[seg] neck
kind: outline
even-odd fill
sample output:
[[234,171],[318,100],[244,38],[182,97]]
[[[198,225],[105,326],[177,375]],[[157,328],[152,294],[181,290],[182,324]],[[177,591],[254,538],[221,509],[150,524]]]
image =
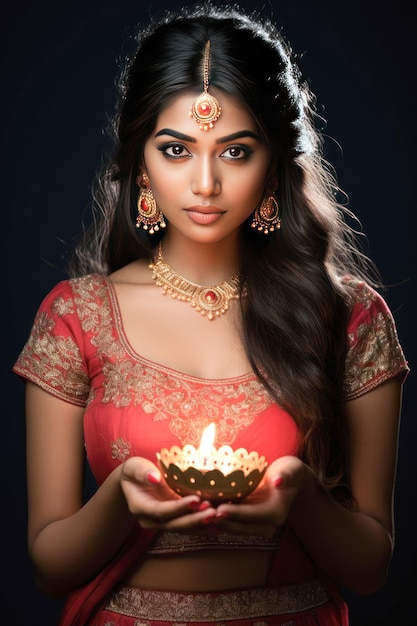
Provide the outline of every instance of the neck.
[[[179,275],[196,284],[207,286],[217,284],[229,279],[231,275],[239,273],[239,259],[237,242],[231,245],[231,241],[224,241],[213,244],[186,241],[182,242],[174,241],[167,236],[161,242],[163,258]],[[159,251],[155,250],[155,257]]]
[[173,298],[181,301],[190,303],[197,312],[211,320],[215,319],[228,311],[230,302],[239,299],[241,294],[238,275],[234,274],[227,279],[216,284],[209,282],[205,285],[199,284],[180,274],[163,258],[162,250],[162,246],[160,243],[156,257],[149,267],[152,271],[152,277],[155,282],[156,286],[161,287],[163,295],[170,294]]

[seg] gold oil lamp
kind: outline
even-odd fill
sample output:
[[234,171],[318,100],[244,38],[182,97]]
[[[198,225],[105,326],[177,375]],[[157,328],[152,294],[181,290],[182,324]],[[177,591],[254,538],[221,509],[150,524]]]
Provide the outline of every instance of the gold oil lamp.
[[251,493],[259,484],[266,470],[268,464],[264,456],[260,456],[256,451],[249,452],[243,448],[234,450],[229,446],[223,446],[218,449],[214,448],[215,430],[215,424],[211,423],[204,431],[198,449],[188,443],[182,447],[174,446],[169,449],[163,448],[157,455],[157,464],[166,482],[173,491],[182,496],[195,494],[214,503],[239,501]]

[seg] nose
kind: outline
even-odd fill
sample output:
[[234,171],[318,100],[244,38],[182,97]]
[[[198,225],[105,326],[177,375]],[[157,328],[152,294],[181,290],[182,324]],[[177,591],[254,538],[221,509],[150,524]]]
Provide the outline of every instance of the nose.
[[197,159],[196,160],[192,178],[191,189],[194,194],[204,197],[208,197],[218,195],[221,190],[221,184],[219,176],[216,170],[216,165],[210,157],[209,155],[204,155]]

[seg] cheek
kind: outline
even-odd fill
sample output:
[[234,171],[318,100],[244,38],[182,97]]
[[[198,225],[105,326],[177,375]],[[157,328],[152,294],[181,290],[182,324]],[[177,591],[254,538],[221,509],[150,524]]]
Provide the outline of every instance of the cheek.
[[166,168],[165,169],[156,167],[157,168],[149,168],[148,174],[151,181],[151,185],[154,197],[158,202],[158,198],[162,199],[171,198],[180,192],[183,186],[183,182],[181,177],[177,175],[173,171]]
[[260,174],[253,178],[246,177],[243,182],[241,180],[239,185],[235,187],[238,198],[248,206],[254,208],[261,200],[265,189],[263,176]]

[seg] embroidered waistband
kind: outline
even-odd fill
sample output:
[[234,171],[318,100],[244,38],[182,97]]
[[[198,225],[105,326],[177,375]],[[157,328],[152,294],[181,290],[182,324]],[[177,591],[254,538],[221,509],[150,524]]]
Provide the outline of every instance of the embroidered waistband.
[[267,538],[255,535],[246,535],[242,536],[222,531],[213,532],[206,535],[177,533],[173,532],[161,532],[157,534],[152,544],[146,551],[147,554],[155,555],[174,554],[204,550],[258,550],[277,550],[279,546],[281,529],[279,529],[271,538]]
[[144,590],[126,586],[119,587],[106,605],[106,609],[115,613],[146,620],[178,622],[208,622],[241,619],[293,613],[315,608],[325,603],[329,598],[319,581],[315,579],[303,583],[284,586],[279,588],[267,587],[210,593],[180,593],[169,591]]

